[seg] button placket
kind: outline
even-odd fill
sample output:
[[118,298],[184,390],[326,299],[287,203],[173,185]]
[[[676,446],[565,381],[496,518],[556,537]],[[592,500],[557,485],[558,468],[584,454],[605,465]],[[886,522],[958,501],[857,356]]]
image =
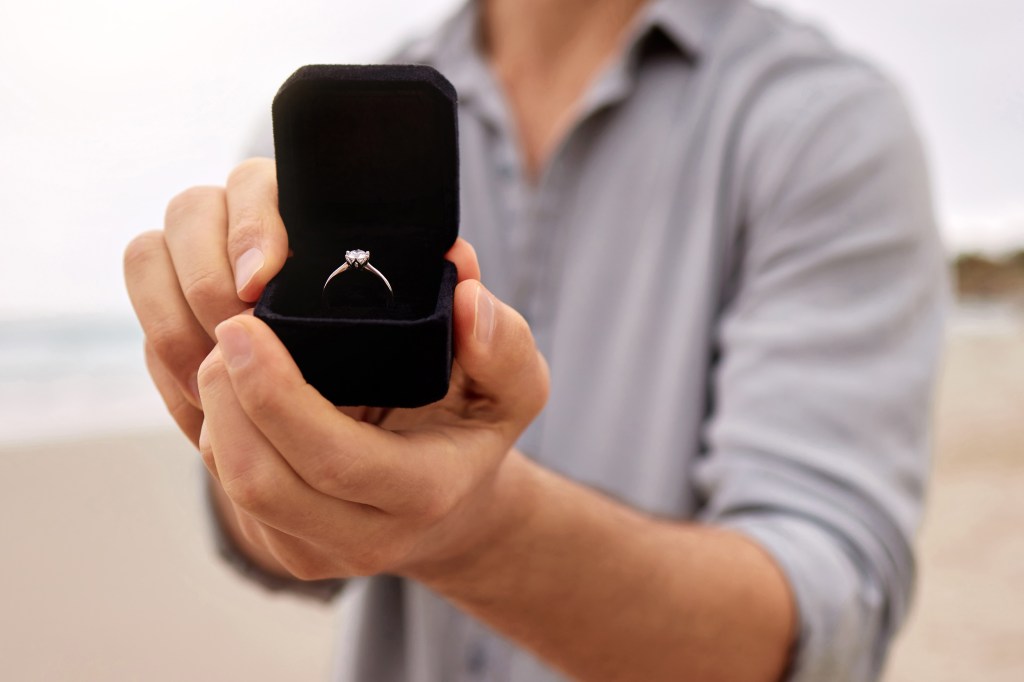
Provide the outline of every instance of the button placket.
[[464,662],[466,672],[471,676],[475,678],[482,677],[487,668],[488,660],[487,652],[483,642],[477,640],[469,644],[466,654]]

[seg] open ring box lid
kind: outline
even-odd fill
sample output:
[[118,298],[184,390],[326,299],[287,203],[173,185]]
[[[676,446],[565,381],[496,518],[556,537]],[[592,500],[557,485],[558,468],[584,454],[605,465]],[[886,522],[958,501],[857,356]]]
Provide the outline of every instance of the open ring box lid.
[[[459,208],[456,91],[438,71],[421,65],[303,66],[282,85],[272,106],[280,211],[288,234],[291,257],[267,286],[254,312],[269,325],[287,347],[306,380],[336,405],[411,407],[431,403],[446,395],[452,366],[452,315],[456,268],[443,257],[458,236]],[[385,284],[364,270],[351,269],[337,276],[328,287],[329,306],[322,300],[323,285],[329,274],[345,261],[345,252],[356,248],[370,251],[370,263],[388,278],[394,290],[394,305],[388,305]]]

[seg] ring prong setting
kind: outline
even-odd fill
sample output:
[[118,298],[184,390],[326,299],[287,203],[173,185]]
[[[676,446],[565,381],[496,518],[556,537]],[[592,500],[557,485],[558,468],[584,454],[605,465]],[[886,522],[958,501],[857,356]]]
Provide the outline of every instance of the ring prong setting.
[[360,249],[346,251],[345,258],[348,264],[355,268],[360,268],[364,266],[368,263],[370,256],[370,252]]
[[389,281],[379,270],[369,263],[370,251],[359,249],[345,251],[345,262],[328,276],[322,288],[322,299],[327,303],[326,295],[328,285],[339,275],[350,269],[355,270],[363,270],[370,273],[379,279],[386,287],[388,294],[388,304],[389,308],[394,302],[394,291]]

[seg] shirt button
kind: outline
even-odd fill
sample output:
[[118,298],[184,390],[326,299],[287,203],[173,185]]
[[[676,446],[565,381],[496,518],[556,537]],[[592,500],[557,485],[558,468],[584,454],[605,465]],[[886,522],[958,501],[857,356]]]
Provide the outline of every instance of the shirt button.
[[470,646],[465,659],[466,671],[472,675],[478,676],[483,674],[487,667],[487,654],[482,642],[476,642]]

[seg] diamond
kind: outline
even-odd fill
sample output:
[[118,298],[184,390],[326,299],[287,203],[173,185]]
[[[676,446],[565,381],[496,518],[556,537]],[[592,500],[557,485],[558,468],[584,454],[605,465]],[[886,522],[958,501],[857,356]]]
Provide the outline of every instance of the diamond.
[[347,263],[357,268],[365,265],[368,261],[370,256],[370,252],[359,249],[346,251],[345,258]]

